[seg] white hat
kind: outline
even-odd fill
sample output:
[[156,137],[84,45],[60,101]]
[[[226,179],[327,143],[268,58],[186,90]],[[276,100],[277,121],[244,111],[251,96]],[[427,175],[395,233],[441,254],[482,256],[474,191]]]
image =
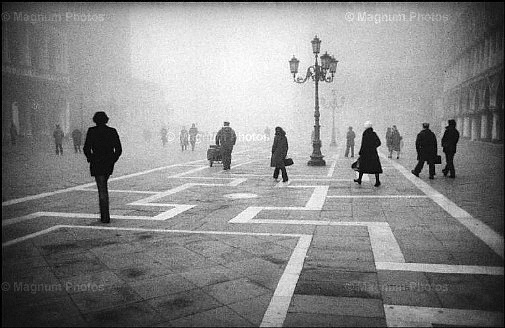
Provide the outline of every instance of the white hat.
[[372,123],[370,121],[366,121],[364,124],[364,127],[367,129],[372,127]]

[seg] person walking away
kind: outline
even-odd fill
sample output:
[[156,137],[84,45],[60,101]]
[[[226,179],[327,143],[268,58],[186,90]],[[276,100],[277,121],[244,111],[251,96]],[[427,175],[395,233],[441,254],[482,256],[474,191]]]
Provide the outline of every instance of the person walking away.
[[221,152],[223,167],[224,170],[230,170],[231,162],[231,156],[233,149],[234,144],[235,146],[236,140],[236,134],[234,130],[229,126],[230,124],[229,122],[225,121],[223,126],[218,132],[215,139],[217,145],[221,147]]
[[456,151],[456,146],[459,140],[459,136],[460,136],[459,132],[456,128],[456,121],[452,119],[448,121],[448,125],[445,130],[441,143],[442,141],[443,152],[445,153],[446,161],[446,166],[442,171],[445,177],[450,172],[449,178],[455,178],[455,170],[453,161]]
[[435,171],[435,162],[437,154],[437,142],[435,134],[429,129],[429,123],[422,123],[423,130],[417,135],[416,142],[416,147],[418,163],[414,169],[410,172],[418,177],[423,168],[425,162],[427,162],[429,166],[429,179],[434,179]]
[[81,149],[82,135],[81,131],[77,128],[73,130],[71,136],[72,136],[75,153],[81,153]]
[[382,143],[377,135],[373,130],[371,121],[366,121],[364,124],[365,129],[362,136],[361,147],[359,151],[359,175],[358,179],[354,179],[354,181],[361,185],[363,174],[375,174],[376,182],[374,186],[378,188],[381,184],[379,177],[379,174],[383,173],[382,167],[380,161],[377,149]]
[[386,137],[386,144],[388,151],[388,158],[392,158],[393,146],[393,144],[392,131],[390,127],[387,128]]
[[353,129],[350,125],[349,127],[346,136],[346,146],[345,157],[348,157],[349,153],[349,150],[351,150],[351,157],[354,157],[355,135],[356,136],[354,131],[351,129]]
[[188,144],[189,144],[188,140],[189,136],[188,132],[185,128],[184,125],[180,133],[180,140],[182,151],[187,150]]
[[282,172],[282,176],[283,182],[288,182],[288,177],[284,161],[286,159],[288,148],[288,142],[286,136],[286,132],[280,127],[275,127],[275,135],[273,144],[272,149],[272,153],[270,166],[275,167],[273,175],[273,179],[277,180],[280,171]]
[[15,145],[17,140],[17,129],[15,124],[13,123],[15,122],[11,122],[10,130],[11,142],[12,145]]
[[401,145],[402,137],[399,132],[396,126],[397,125],[393,125],[392,130],[392,151],[389,153],[391,154],[390,158],[392,158],[392,153],[393,151],[397,152],[397,159],[399,159],[401,149]]
[[168,132],[166,128],[162,128],[160,134],[161,134],[161,138],[163,147],[165,147],[165,144],[166,146],[168,140],[167,137]]
[[95,177],[99,195],[100,220],[104,223],[110,223],[108,185],[108,179],[113,172],[114,166],[122,153],[122,148],[119,136],[115,129],[106,125],[109,119],[105,112],[99,111],[94,114],[93,120],[97,126],[88,129],[83,149],[83,151],[90,165],[90,175]]
[[190,127],[189,131],[190,142],[192,149],[193,152],[195,147],[196,141],[197,136],[198,134],[198,130],[196,127],[195,123],[193,123],[191,129]]
[[53,133],[53,135],[55,142],[56,154],[59,155],[63,155],[63,149],[62,144],[64,136],[63,130],[61,128],[59,124],[57,124],[55,129]]

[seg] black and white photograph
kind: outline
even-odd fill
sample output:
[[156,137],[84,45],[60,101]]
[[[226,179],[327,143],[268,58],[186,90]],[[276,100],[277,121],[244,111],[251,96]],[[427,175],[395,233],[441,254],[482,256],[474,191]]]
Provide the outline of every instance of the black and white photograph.
[[2,2],[2,327],[504,327],[504,312],[504,2]]

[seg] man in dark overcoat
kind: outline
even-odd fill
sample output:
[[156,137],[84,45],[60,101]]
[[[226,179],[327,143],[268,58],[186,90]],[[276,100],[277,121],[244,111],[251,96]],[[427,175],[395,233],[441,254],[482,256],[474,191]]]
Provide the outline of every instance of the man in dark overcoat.
[[361,147],[359,151],[359,175],[358,179],[353,180],[361,185],[363,174],[375,174],[376,182],[374,186],[379,187],[381,184],[379,177],[379,174],[383,173],[382,167],[380,162],[378,153],[377,148],[382,144],[377,134],[373,131],[372,124],[369,120],[364,125],[365,129],[362,136],[362,140]]
[[418,163],[414,169],[410,172],[418,177],[423,168],[425,162],[427,162],[429,166],[429,179],[434,179],[435,171],[435,163],[437,155],[437,141],[436,136],[429,128],[429,123],[422,123],[423,129],[417,136],[416,141],[416,146]]
[[75,153],[81,152],[82,132],[77,128],[72,131],[72,136],[74,147]]
[[216,136],[216,145],[221,146],[221,153],[223,166],[223,170],[230,170],[231,160],[231,156],[234,146],[236,142],[236,134],[234,130],[230,127],[230,123],[226,121],[223,126],[218,132]]
[[59,124],[57,124],[55,129],[53,133],[53,135],[55,142],[56,154],[58,155],[62,155],[63,153],[63,149],[62,145],[64,136],[64,133]]
[[107,183],[110,176],[113,172],[114,165],[122,154],[122,148],[118,133],[115,129],[106,125],[109,119],[105,112],[96,112],[92,119],[97,125],[88,129],[83,149],[83,151],[90,165],[91,176],[94,176],[96,181],[99,195],[99,202],[101,222],[106,223],[110,223],[108,188]]
[[456,127],[456,121],[452,119],[448,121],[448,125],[445,129],[445,131],[441,141],[444,152],[446,156],[446,166],[442,171],[445,177],[450,172],[449,178],[455,178],[455,170],[453,161],[456,151],[456,146],[459,140],[460,135]]
[[275,135],[273,144],[272,149],[272,153],[270,166],[275,167],[273,177],[276,181],[279,175],[279,171],[283,172],[282,173],[283,182],[288,182],[288,177],[284,161],[286,158],[288,150],[288,143],[285,131],[280,127],[275,127]]

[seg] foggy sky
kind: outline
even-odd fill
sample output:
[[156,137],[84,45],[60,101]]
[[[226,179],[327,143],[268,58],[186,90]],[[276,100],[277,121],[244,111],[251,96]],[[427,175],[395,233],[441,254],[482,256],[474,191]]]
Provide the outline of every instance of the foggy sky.
[[[303,4],[289,3],[278,4],[256,3],[201,3],[193,4],[167,3],[162,4],[136,4],[130,10],[132,29],[132,71],[135,76],[162,84],[166,91],[167,101],[181,124],[195,122],[212,130],[222,125],[222,120],[230,120],[233,126],[243,130],[262,129],[266,126],[280,125],[290,129],[310,129],[313,124],[314,98],[314,83],[297,84],[292,81],[288,62],[294,54],[300,61],[299,74],[305,75],[307,68],[315,63],[310,42],[316,34],[322,41],[320,55],[327,51],[339,61],[334,83],[320,83],[320,97],[330,97],[333,88],[347,99],[338,119],[342,126],[361,123],[366,120],[401,119],[406,116],[421,115],[422,107],[441,91],[441,77],[445,56],[446,32],[450,30],[464,4],[437,3],[419,4],[307,3]],[[321,125],[328,126],[331,113],[321,104]],[[374,21],[357,21],[359,17],[373,17]],[[354,14],[354,21],[346,21],[346,13]]]

